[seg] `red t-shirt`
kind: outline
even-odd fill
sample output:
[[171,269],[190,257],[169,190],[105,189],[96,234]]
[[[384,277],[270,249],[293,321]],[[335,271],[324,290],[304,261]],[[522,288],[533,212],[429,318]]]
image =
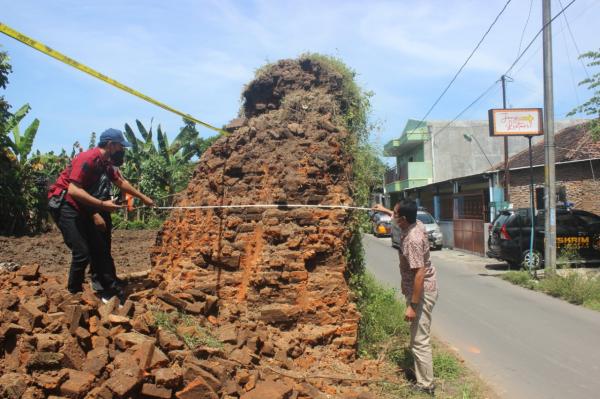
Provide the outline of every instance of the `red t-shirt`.
[[[110,180],[114,182],[120,178],[120,174],[117,168],[108,161],[104,160],[98,146],[92,149],[81,153],[74,158],[64,171],[63,170],[55,182],[50,188],[48,194],[48,198],[59,195],[64,190],[68,190],[69,184],[72,182],[77,184],[86,190],[96,184],[103,173],[106,173]],[[77,210],[81,211],[79,204],[67,193],[64,199]]]

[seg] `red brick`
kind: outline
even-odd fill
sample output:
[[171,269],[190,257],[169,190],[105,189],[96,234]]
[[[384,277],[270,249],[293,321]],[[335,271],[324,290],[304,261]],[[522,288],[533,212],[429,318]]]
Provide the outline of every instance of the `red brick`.
[[131,368],[129,369],[120,369],[115,371],[105,383],[108,388],[115,394],[120,397],[125,397],[133,393],[134,391],[142,381],[142,371],[138,368]]
[[40,327],[42,322],[43,314],[41,311],[32,304],[28,303],[22,303],[19,307],[20,323],[18,323],[22,325],[30,331],[31,331],[36,327]]
[[76,331],[79,326],[80,326],[80,322],[82,317],[82,309],[80,305],[72,305],[67,307],[66,312],[67,323],[69,327],[69,332],[74,335]]
[[263,381],[257,385],[255,389],[242,395],[240,399],[262,399],[266,398],[273,399],[283,399],[292,391],[292,387],[290,387],[280,382],[268,381]]
[[141,394],[151,398],[170,399],[172,395],[172,390],[167,388],[160,387],[156,385],[152,384],[143,384]]
[[191,381],[184,389],[176,393],[176,397],[179,399],[218,399],[218,396],[212,388],[207,383],[202,377],[198,376],[195,380]]
[[21,267],[17,272],[16,274],[26,280],[34,280],[38,278],[39,276],[39,265],[37,264],[30,264],[32,265],[27,265],[21,266]]
[[108,349],[105,347],[99,347],[87,353],[86,359],[82,367],[83,370],[98,376],[100,375],[108,363],[109,358],[108,353]]
[[164,386],[168,388],[174,388],[178,387],[181,382],[182,378],[181,371],[179,368],[161,368],[153,371],[152,374],[154,375],[155,381],[158,385]]
[[64,354],[64,358],[63,362],[64,366],[72,369],[81,370],[86,358],[85,353],[75,338],[69,337],[65,342],[61,348],[60,352]]
[[60,390],[61,394],[67,397],[76,399],[81,397],[90,390],[95,379],[94,375],[89,373],[75,370],[69,370],[69,377],[67,381],[61,385]]
[[134,357],[139,361],[139,366],[143,371],[149,368],[152,362],[152,358],[155,350],[154,342],[150,341],[146,341],[139,345],[139,349],[135,352]]
[[133,332],[125,332],[127,333],[122,333],[115,336],[114,339],[115,344],[122,350],[125,350],[135,345],[141,344],[147,341],[150,341],[154,342],[154,339],[148,336],[139,333]]

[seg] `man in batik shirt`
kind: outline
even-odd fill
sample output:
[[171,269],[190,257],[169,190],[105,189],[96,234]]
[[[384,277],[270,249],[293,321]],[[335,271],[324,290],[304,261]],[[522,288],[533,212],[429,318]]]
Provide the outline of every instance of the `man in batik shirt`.
[[417,382],[417,389],[433,395],[434,391],[432,351],[430,339],[430,331],[432,316],[432,312],[438,297],[438,290],[436,278],[436,271],[430,260],[429,243],[425,227],[417,218],[417,206],[414,201],[404,200],[396,205],[393,212],[378,204],[372,209],[391,215],[402,231],[401,235],[400,258],[401,290],[406,299],[407,306],[404,319],[410,323],[411,337],[410,348],[414,358],[415,375]]

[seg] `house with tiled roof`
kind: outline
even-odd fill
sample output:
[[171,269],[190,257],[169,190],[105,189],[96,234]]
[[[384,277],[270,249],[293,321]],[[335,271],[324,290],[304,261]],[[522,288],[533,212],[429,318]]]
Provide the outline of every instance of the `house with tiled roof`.
[[[577,208],[600,214],[600,141],[594,142],[587,129],[589,123],[583,123],[560,131],[555,136],[555,160],[557,193],[560,197],[559,201],[571,203]],[[510,179],[510,185],[509,189],[511,202],[515,208],[529,206],[529,185],[530,179],[528,150],[524,150],[509,159]],[[544,205],[544,142],[543,140],[532,146],[532,159],[536,208],[541,209]],[[503,164],[498,164],[492,169],[502,173]]]
[[[499,210],[511,206],[515,208],[528,208],[530,204],[530,193],[529,189],[530,177],[528,149],[526,147],[509,158],[509,172],[510,176],[508,188],[510,203],[504,200],[504,163],[497,159],[491,162],[486,169],[464,175],[411,187],[404,188],[402,195],[417,201],[431,212],[438,220],[443,233],[444,246],[484,255],[485,251],[487,232],[487,224],[491,222]],[[560,130],[555,134],[556,155],[555,159],[556,185],[559,201],[572,203],[575,208],[586,210],[600,215],[600,142],[594,142],[587,130],[589,122],[579,123]],[[537,137],[532,147],[532,155],[535,205],[538,210],[544,208],[544,137]],[[467,159],[474,155],[465,151],[462,157]],[[447,167],[452,168],[452,163],[446,163]]]

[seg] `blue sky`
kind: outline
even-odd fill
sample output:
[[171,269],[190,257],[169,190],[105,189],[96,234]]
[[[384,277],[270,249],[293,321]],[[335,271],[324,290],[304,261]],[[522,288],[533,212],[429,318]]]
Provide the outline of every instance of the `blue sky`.
[[[293,57],[307,51],[338,56],[357,71],[359,83],[366,89],[374,91],[373,118],[382,128],[372,136],[379,145],[399,136],[408,118],[420,119],[455,73],[504,4],[506,0],[372,1],[143,1],[12,1],[0,0],[0,21],[156,99],[216,126],[223,125],[236,116],[243,86],[252,79],[255,70],[266,62]],[[125,122],[132,124],[138,118],[147,126],[152,119],[173,137],[182,125],[181,118],[103,83],[0,34],[0,48],[9,53],[13,69],[5,95],[14,109],[27,102],[33,107],[26,122],[38,117],[41,123],[34,147],[43,151],[69,149],[76,140],[86,144],[92,131],[100,132],[109,127],[122,128]],[[531,13],[521,46],[525,46],[541,26],[541,0],[513,0],[479,50],[429,118],[434,121],[451,119],[501,75],[516,57],[531,3]],[[575,85],[586,76],[564,21],[561,16],[553,25],[556,117],[561,118],[579,102],[590,97],[587,89]],[[541,38],[537,40],[510,75],[515,79],[508,86],[508,103],[512,107],[543,106]],[[566,13],[580,51],[598,50],[600,0],[578,0]],[[460,119],[485,119],[489,108],[502,106],[499,86]],[[558,0],[553,0],[553,16],[561,7]],[[210,136],[213,131],[201,129],[203,136]]]

